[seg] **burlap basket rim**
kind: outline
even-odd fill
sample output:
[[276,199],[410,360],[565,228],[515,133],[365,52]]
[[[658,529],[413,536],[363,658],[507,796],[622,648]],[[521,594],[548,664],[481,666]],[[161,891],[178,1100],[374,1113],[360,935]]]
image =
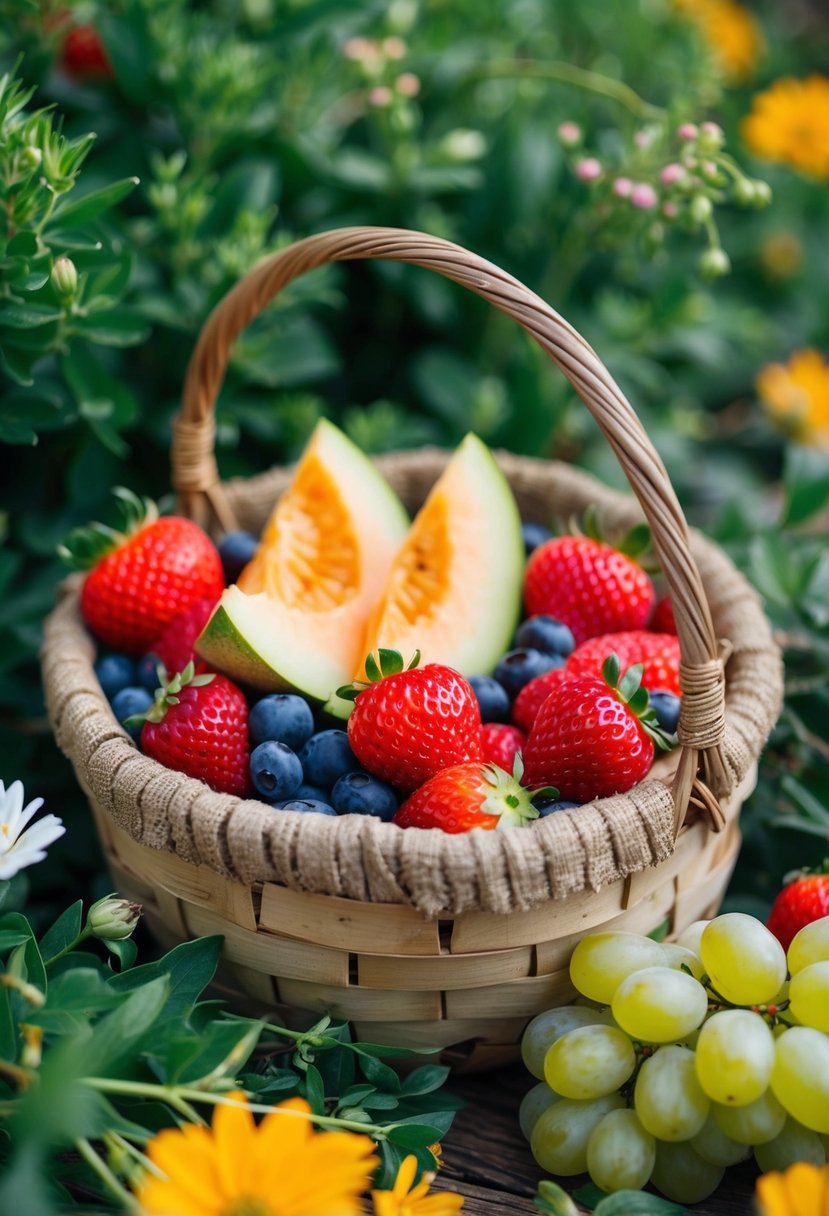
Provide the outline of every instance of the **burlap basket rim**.
[[[47,622],[42,658],[47,704],[58,744],[71,759],[81,783],[99,807],[141,844],[176,852],[181,858],[247,884],[267,881],[318,894],[409,905],[430,916],[478,910],[506,913],[600,887],[666,859],[674,848],[675,809],[671,783],[651,778],[625,794],[537,821],[528,830],[448,835],[438,830],[404,830],[364,816],[328,817],[275,811],[262,803],[214,793],[204,783],[171,771],[141,754],[117,723],[93,673],[95,645],[80,620],[77,577],[64,583],[59,604]],[[722,750],[729,775],[720,796],[732,792],[750,771],[780,710],[783,664],[757,594],[718,548],[692,529],[690,546],[703,574],[718,636],[728,639],[731,651],[726,680],[726,714]],[[498,460],[517,492],[543,497],[551,484],[577,510],[594,501],[610,526],[626,526],[642,517],[634,498],[608,489],[584,472],[551,462],[499,452]],[[285,468],[223,485],[242,521],[253,512],[260,521],[291,473]],[[377,464],[397,489],[434,479],[448,454],[426,448],[379,458]]]

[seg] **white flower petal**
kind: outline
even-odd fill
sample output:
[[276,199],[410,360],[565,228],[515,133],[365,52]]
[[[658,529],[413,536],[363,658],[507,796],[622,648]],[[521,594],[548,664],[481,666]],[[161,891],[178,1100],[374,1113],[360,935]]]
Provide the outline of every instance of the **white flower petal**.
[[26,825],[43,805],[44,801],[42,798],[34,798],[21,813],[17,826],[18,835]]
[[22,783],[18,780],[12,783],[5,794],[4,804],[0,816],[0,822],[8,824],[9,836],[16,836],[18,831],[18,822],[22,811],[24,792]]
[[61,820],[53,815],[48,815],[33,825],[19,836],[14,844],[6,852],[7,856],[21,849],[40,849],[45,848],[65,833],[65,828]]
[[47,855],[45,851],[24,851],[21,855],[7,856],[0,859],[0,880],[11,879],[21,870],[44,859]]

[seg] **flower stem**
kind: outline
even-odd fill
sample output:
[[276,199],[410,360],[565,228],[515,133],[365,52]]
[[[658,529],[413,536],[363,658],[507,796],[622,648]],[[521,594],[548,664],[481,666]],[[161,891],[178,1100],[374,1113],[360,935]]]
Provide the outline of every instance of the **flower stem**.
[[81,932],[61,950],[44,963],[44,967],[48,970],[55,963],[77,947],[82,942],[92,935],[92,931],[86,924]]
[[119,1181],[106,1163],[93,1148],[89,1141],[84,1138],[75,1139],[75,1145],[80,1154],[98,1176],[106,1187],[120,1202],[126,1211],[135,1216],[141,1216],[141,1211],[136,1200]]
[[496,60],[472,71],[466,79],[515,78],[524,78],[545,80],[557,83],[568,84],[605,97],[621,105],[641,120],[665,120],[667,113],[665,109],[647,102],[625,83],[564,61],[539,61],[528,59]]
[[[195,1090],[184,1087],[166,1086],[152,1083],[96,1077],[84,1077],[81,1082],[99,1092],[156,1098],[181,1110],[181,1102],[205,1103],[211,1105],[224,1105],[257,1113],[270,1114],[277,1108],[273,1105],[251,1102],[240,1102],[226,1095]],[[353,1131],[368,1135],[377,1140],[386,1140],[388,1130],[372,1124],[295,1110],[281,1110],[282,1114],[303,1118],[320,1126]]]

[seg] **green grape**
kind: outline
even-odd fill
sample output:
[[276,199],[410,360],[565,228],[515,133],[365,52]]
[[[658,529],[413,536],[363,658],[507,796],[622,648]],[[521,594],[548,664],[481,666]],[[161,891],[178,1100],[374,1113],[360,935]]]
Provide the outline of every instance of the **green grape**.
[[708,996],[701,984],[689,974],[662,966],[656,966],[637,971],[622,981],[613,996],[612,1013],[617,1023],[633,1038],[647,1043],[669,1043],[693,1032],[704,1020],[708,1007]]
[[681,1046],[669,1046],[658,1049],[654,1055],[644,1061],[637,1078],[634,1094],[635,1110],[643,1126],[658,1139],[672,1142],[690,1139],[700,1131],[709,1113],[710,1103],[699,1084],[695,1069],[693,1052]]
[[785,1122],[786,1112],[770,1088],[758,1099],[744,1107],[728,1107],[714,1104],[712,1110],[716,1123],[726,1135],[740,1143],[751,1146],[770,1141],[780,1134]]
[[829,960],[810,964],[797,972],[791,979],[789,990],[790,1008],[799,1023],[808,1027],[825,1032],[829,1032]]
[[539,1014],[531,1020],[524,1032],[521,1043],[521,1053],[523,1062],[530,1073],[538,1079],[544,1079],[544,1059],[549,1049],[561,1036],[578,1027],[597,1024],[612,1025],[613,1021],[610,1011],[581,1006],[570,1005],[548,1010]]
[[760,1097],[768,1088],[775,1056],[774,1039],[766,1021],[758,1014],[747,1010],[733,1009],[716,1013],[701,1027],[696,1046],[696,1072],[701,1085],[708,1097],[720,1104],[730,1106],[745,1106]]
[[689,1143],[656,1143],[656,1160],[651,1179],[654,1186],[668,1198],[682,1204],[696,1203],[711,1195],[724,1176],[724,1168],[704,1160]]
[[587,1100],[601,1097],[620,1088],[634,1071],[636,1060],[635,1052],[628,1036],[616,1027],[594,1025],[574,1029],[563,1036],[549,1049],[544,1062],[545,1082],[557,1093],[569,1099]]
[[587,1167],[587,1144],[594,1129],[608,1112],[624,1107],[624,1100],[617,1092],[592,1101],[582,1101],[563,1099],[549,1107],[537,1118],[530,1137],[531,1151],[538,1165],[549,1173],[562,1176],[570,1176],[585,1172]]
[[730,1003],[738,1005],[754,1005],[772,1001],[786,979],[787,969],[786,956],[779,942],[758,919],[742,913],[728,913],[715,918],[703,931],[700,946],[702,960],[713,987]]
[[534,1124],[541,1113],[554,1103],[560,1100],[559,1095],[554,1093],[545,1082],[540,1082],[529,1090],[525,1095],[520,1104],[518,1115],[520,1129],[525,1138],[529,1141]]
[[[661,943],[665,958],[663,965],[675,970],[682,971],[687,970],[696,980],[701,980],[706,971],[697,953],[677,943]],[[698,922],[706,925],[709,922]]]
[[811,964],[829,960],[829,917],[824,917],[803,927],[795,936],[790,944],[787,955],[788,969],[792,976]]
[[678,936],[676,940],[676,944],[690,950],[700,958],[700,943],[702,934],[704,930],[710,922],[709,920],[699,920],[693,922],[682,931]]
[[734,1140],[723,1132],[719,1126],[712,1111],[700,1132],[690,1140],[690,1144],[701,1157],[712,1164],[725,1167],[735,1164],[747,1158],[751,1151],[749,1146]]
[[826,1163],[826,1151],[820,1136],[815,1132],[804,1127],[791,1117],[787,1117],[782,1131],[775,1139],[755,1147],[754,1155],[758,1165],[765,1172],[774,1170],[783,1171],[798,1162],[806,1162],[820,1167]]
[[570,965],[570,978],[579,992],[603,1004],[610,1004],[617,987],[629,974],[646,967],[658,966],[664,962],[664,953],[660,944],[647,937],[625,932],[608,932],[588,935],[580,941],[573,952]]
[[794,1026],[775,1041],[775,1059],[771,1080],[771,1086],[775,1095],[788,1113],[805,1126],[820,1133],[829,1133],[829,1036],[809,1027]]
[[611,1192],[624,1189],[639,1190],[646,1184],[650,1177],[655,1161],[655,1142],[653,1136],[644,1129],[635,1112],[629,1109],[617,1109],[606,1114],[593,1131],[587,1144],[587,1168],[593,1182],[604,1191]]

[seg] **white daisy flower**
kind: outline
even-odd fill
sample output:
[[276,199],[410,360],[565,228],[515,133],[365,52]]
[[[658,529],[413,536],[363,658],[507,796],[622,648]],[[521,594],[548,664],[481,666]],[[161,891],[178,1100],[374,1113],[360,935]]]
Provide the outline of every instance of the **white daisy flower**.
[[27,830],[23,830],[43,804],[43,798],[36,798],[23,808],[24,791],[21,781],[14,781],[7,790],[0,779],[0,880],[10,879],[22,869],[43,860],[46,856],[46,848],[66,832],[63,822],[50,813]]

